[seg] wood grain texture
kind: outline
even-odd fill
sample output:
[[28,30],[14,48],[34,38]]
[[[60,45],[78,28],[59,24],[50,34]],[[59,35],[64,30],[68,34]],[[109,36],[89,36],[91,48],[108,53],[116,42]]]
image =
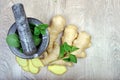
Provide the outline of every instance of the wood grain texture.
[[[11,0],[0,0],[0,80],[120,80],[120,35],[119,37],[120,31],[120,0]],[[79,59],[78,63],[73,66],[68,68],[68,72],[61,76],[57,76],[47,71],[47,67],[41,69],[40,73],[36,75],[31,74],[23,71],[18,65],[15,60],[15,56],[12,54],[7,45],[5,40],[7,33],[8,30],[13,23],[14,21],[13,14],[11,8],[11,6],[15,3],[16,3],[20,2],[24,4],[27,16],[36,18],[40,20],[45,23],[49,23],[50,20],[54,15],[59,14],[63,15],[66,19],[67,20],[67,24],[74,24],[78,26],[80,30],[84,30],[91,34],[92,38],[92,47],[86,50],[88,56],[84,59]]]

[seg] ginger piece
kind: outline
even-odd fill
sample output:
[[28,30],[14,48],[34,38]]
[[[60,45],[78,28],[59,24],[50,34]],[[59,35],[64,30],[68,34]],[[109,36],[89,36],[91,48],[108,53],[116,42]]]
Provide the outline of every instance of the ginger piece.
[[60,65],[50,65],[49,67],[48,65],[48,70],[55,74],[60,75],[64,74],[67,70],[68,69],[64,66]]
[[[77,38],[77,39],[74,40],[73,45],[74,46],[78,47],[79,49],[78,50],[71,53],[72,54],[76,55],[76,57],[81,57],[81,54],[83,58],[83,54],[85,58],[86,56],[85,57],[86,54],[82,51],[86,51],[84,50],[87,49],[89,46],[90,48],[91,42],[91,36],[87,33],[83,31],[81,32],[79,32],[79,34]],[[82,54],[82,52],[83,52],[83,53]]]
[[74,39],[77,37],[78,33],[77,32],[78,28],[74,25],[70,24],[72,25],[69,25],[65,28],[64,33],[62,39],[62,43],[66,42],[70,45],[72,45]]
[[34,74],[37,74],[40,70],[40,68],[44,66],[40,59],[39,58],[31,59],[24,59],[17,57],[16,58],[17,63],[21,66],[21,68],[25,71],[30,72]]
[[44,58],[45,58],[49,55],[48,54],[46,50],[43,54],[44,54]]
[[29,66],[29,71],[34,74],[37,74],[40,70],[40,68],[38,68],[33,65],[31,60],[27,60],[29,61],[29,65],[28,68]]
[[44,66],[40,59],[39,58],[35,58],[31,60],[32,63],[35,67],[40,68],[38,67],[43,67]]
[[[77,58],[85,58],[87,55],[84,51],[80,53],[78,52],[78,53],[76,52],[76,53],[74,53],[75,56],[76,56]],[[78,50],[79,51],[79,50]],[[73,54],[73,53],[72,53]]]
[[50,36],[50,41],[48,46],[47,51],[49,54],[51,52],[53,48],[53,44],[57,38],[58,36],[64,29],[66,22],[64,18],[65,17],[59,16],[61,15],[57,15],[53,17],[50,25],[48,29]]
[[29,67],[27,66],[23,67],[21,67],[23,70],[29,72]]
[[[73,40],[77,37],[77,27],[74,25],[68,25],[65,29],[62,39],[62,43],[66,42],[70,45],[72,45]],[[53,64],[58,64],[63,65],[72,66],[72,63],[70,62],[66,62],[62,60],[55,61],[54,60],[56,60],[58,58],[60,49],[59,50],[60,46],[59,48],[55,49],[57,48],[53,49],[52,53],[51,50],[49,54],[51,54],[45,59],[41,61],[45,64],[43,65],[47,65],[49,62],[53,61],[55,62],[50,63]],[[60,24],[61,24],[61,23],[60,22]],[[62,30],[61,29],[61,31],[62,31]],[[56,38],[57,38],[57,37],[56,36]],[[55,39],[54,38],[54,40],[55,40]],[[52,44],[53,44],[53,43],[52,42]],[[48,50],[48,52],[49,52],[49,51]]]
[[28,63],[27,59],[23,59],[19,57],[16,56],[16,60],[17,62],[20,66],[24,67],[28,65]]
[[50,63],[48,62],[50,62],[57,59],[59,55],[60,46],[56,43],[54,43],[54,48],[52,52],[45,58],[41,60],[45,66],[46,65]]

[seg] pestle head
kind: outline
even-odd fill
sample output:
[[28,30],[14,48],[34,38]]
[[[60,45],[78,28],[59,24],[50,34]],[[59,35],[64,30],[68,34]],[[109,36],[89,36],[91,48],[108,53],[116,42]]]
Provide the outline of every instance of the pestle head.
[[28,21],[26,17],[26,16],[23,5],[19,3],[15,4],[12,6],[13,14],[14,12],[15,21],[16,25],[20,40],[23,51],[25,55],[33,55],[37,50],[33,40],[31,32]]

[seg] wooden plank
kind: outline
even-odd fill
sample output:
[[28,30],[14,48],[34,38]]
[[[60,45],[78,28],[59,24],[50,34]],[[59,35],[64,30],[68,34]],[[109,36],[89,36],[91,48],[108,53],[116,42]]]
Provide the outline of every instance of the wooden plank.
[[[120,0],[12,0],[14,1],[8,0],[1,0],[0,5],[0,56],[0,80],[51,80],[118,80],[120,79],[119,75],[120,75],[120,36],[119,37],[120,29]],[[86,50],[88,57],[84,59],[79,59],[79,62],[72,67],[68,67],[68,72],[61,76],[57,76],[47,71],[47,67],[41,69],[40,73],[36,75],[31,74],[23,71],[18,65],[15,60],[15,56],[11,53],[5,41],[6,36],[8,30],[14,21],[13,14],[11,10],[11,5],[12,7],[13,3],[18,3],[16,2],[20,2],[24,4],[27,16],[37,18],[43,22],[48,24],[50,20],[54,15],[59,14],[63,15],[66,19],[67,20],[67,24],[74,24],[78,26],[80,30],[84,30],[91,34],[92,38],[92,47]]]

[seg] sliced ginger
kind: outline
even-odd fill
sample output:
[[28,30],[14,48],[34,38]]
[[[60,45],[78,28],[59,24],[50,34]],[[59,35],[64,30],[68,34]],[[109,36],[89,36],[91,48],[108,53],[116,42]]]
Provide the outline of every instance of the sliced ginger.
[[39,58],[31,59],[21,59],[23,58],[16,57],[16,60],[21,67],[24,71],[30,72],[34,74],[37,74],[40,70],[40,68],[44,66],[43,64]]
[[21,67],[23,70],[29,72],[29,67],[27,66],[23,67]]
[[33,65],[31,60],[29,60],[29,64],[28,68],[29,66],[29,71],[34,74],[37,74],[39,72],[40,68],[38,68]]
[[40,59],[38,58],[34,58],[36,59],[32,59],[31,61],[34,66],[38,68],[41,67],[43,67],[44,66]]
[[49,67],[48,65],[48,70],[55,74],[60,75],[64,74],[67,70],[68,69],[64,66],[60,65],[50,65]]
[[26,59],[21,59],[23,58],[16,57],[16,60],[20,66],[24,67],[28,65],[28,63]]

